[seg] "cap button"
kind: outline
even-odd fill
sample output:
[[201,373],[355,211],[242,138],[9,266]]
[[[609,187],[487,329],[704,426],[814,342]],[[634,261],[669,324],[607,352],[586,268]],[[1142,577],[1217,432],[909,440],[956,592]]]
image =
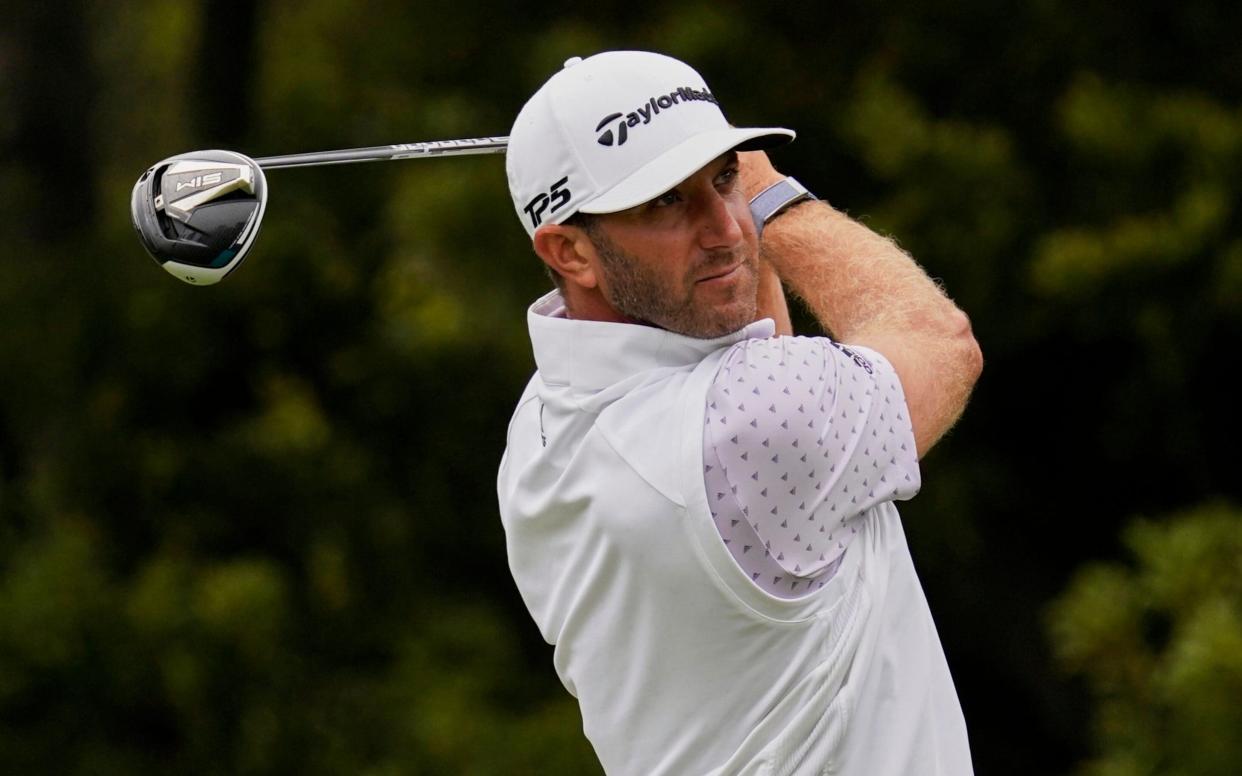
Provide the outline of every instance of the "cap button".
[[568,68],[572,67],[582,62],[582,57],[578,56],[573,56],[566,60],[565,61],[563,67]]

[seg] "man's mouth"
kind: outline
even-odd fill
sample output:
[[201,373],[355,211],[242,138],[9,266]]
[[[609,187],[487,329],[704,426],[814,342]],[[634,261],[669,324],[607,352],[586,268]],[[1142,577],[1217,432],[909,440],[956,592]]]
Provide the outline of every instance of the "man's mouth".
[[695,282],[702,283],[714,280],[726,279],[734,274],[745,262],[739,261],[724,268],[716,270],[711,274],[701,278]]

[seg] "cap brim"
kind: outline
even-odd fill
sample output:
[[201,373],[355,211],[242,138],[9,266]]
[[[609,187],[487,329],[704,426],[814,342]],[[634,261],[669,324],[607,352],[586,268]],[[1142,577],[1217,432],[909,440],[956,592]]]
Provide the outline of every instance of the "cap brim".
[[601,214],[622,211],[649,201],[672,189],[714,159],[730,150],[746,151],[773,148],[791,142],[797,134],[791,130],[782,128],[727,128],[700,133],[673,147],[634,172],[607,191],[580,206],[577,211],[590,214]]

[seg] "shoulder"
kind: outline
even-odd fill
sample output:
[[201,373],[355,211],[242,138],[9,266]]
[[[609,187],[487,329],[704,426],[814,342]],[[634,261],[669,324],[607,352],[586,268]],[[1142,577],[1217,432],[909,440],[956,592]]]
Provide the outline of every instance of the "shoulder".
[[[690,462],[686,461],[685,430],[687,423],[698,423],[702,417],[703,398],[701,384],[696,398],[687,394],[691,386],[691,369],[667,369],[654,372],[623,386],[615,386],[618,396],[608,399],[598,396],[587,404],[597,412],[593,420],[594,429],[620,461],[635,472],[669,500],[684,506],[682,486]],[[697,472],[697,459],[692,468]]]
[[786,397],[806,399],[820,397],[833,392],[837,383],[871,384],[896,382],[896,375],[888,361],[880,354],[869,349],[841,344],[826,337],[786,337],[745,340],[730,347],[724,356],[709,393],[715,399],[729,399],[742,407],[749,396],[752,402],[766,399],[770,402]]
[[917,460],[908,411],[894,367],[880,354],[868,349],[838,344],[827,338],[785,337],[736,344],[727,354],[706,397],[704,444],[714,450],[737,484],[746,477],[758,485],[762,496],[764,486],[797,480],[823,493],[848,481],[837,482],[843,472],[863,474],[858,483],[870,497],[875,478],[892,466],[912,475],[898,497],[910,497],[917,489]]

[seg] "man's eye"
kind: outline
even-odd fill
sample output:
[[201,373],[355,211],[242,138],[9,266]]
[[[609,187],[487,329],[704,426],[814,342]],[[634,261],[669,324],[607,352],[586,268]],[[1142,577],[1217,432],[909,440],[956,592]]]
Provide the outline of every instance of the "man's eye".
[[738,170],[735,166],[724,170],[717,176],[716,182],[718,186],[727,186],[735,181],[738,175]]
[[658,197],[651,201],[652,207],[665,207],[673,205],[680,200],[680,196],[675,190],[666,193]]

